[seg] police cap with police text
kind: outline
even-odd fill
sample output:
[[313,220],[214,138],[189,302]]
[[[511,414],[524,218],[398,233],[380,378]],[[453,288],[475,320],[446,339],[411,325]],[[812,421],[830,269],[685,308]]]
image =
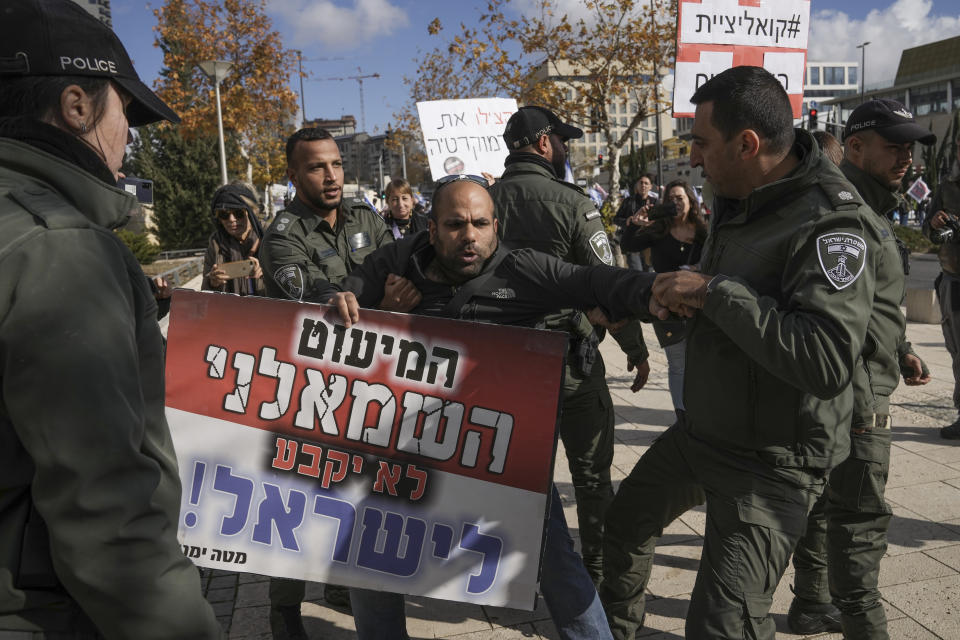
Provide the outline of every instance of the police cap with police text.
[[900,102],[889,99],[872,99],[858,106],[848,117],[843,136],[844,141],[851,135],[864,130],[874,130],[888,141],[896,143],[911,143],[917,141],[925,145],[935,144],[937,136],[929,130],[917,124],[914,115]]
[[509,118],[503,134],[503,138],[509,149],[513,150],[533,144],[541,137],[553,133],[565,140],[583,137],[583,130],[563,122],[551,111],[545,108],[536,106],[526,106],[521,108]]
[[120,40],[113,31],[71,0],[0,0],[0,79],[21,76],[83,76],[108,78],[124,89],[133,99],[126,111],[129,125],[135,127],[162,120],[178,123],[180,118],[140,80]]

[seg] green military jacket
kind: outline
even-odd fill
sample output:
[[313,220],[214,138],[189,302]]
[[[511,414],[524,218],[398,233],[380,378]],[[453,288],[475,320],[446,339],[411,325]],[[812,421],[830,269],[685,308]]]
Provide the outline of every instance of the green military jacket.
[[703,309],[693,321],[688,335],[684,399],[692,436],[719,447],[755,455],[777,466],[829,469],[847,457],[850,442],[849,429],[853,405],[851,381],[864,345],[875,285],[874,278],[880,240],[871,212],[836,166],[823,157],[809,132],[797,130],[794,151],[801,162],[787,177],[757,189],[742,201],[715,200],[713,227],[703,249],[702,272],[713,275]]
[[902,354],[912,352],[905,336],[906,321],[899,307],[907,294],[903,260],[909,259],[898,241],[888,214],[900,204],[900,198],[864,171],[845,159],[839,166],[846,178],[854,185],[865,202],[875,213],[872,219],[881,238],[877,265],[875,290],[862,361],[855,372],[853,382],[855,407],[852,426],[858,428],[873,425],[873,415],[889,415],[889,397],[899,384],[900,375],[899,362]]
[[[960,177],[941,183],[931,201],[926,218],[923,224],[923,231],[926,236],[931,239],[931,232],[930,221],[935,213],[942,210],[949,214],[960,217]],[[951,241],[945,242],[939,247],[938,255],[942,271],[954,276],[960,276],[960,237]]]
[[146,279],[132,254],[110,229],[122,225],[138,206],[135,198],[62,159],[15,140],[0,137],[0,475],[0,630],[23,629],[78,633],[89,618],[106,638],[218,638],[222,633],[210,605],[202,598],[197,570],[183,554],[177,539],[181,493],[176,457],[164,413],[163,341],[156,319],[157,308]]
[[[531,248],[573,264],[587,266],[602,264],[613,265],[613,255],[600,214],[593,202],[579,187],[561,180],[535,154],[516,154],[508,160],[503,177],[488,189],[494,202],[500,237],[509,246],[515,248]],[[613,335],[632,362],[642,363],[648,356],[639,322],[633,322]],[[603,360],[597,352],[596,361],[587,382],[568,371],[565,384],[568,392],[582,389],[585,384],[605,385]]]
[[334,229],[296,197],[287,209],[280,212],[265,233],[259,253],[267,295],[273,297],[316,302],[318,294],[337,284],[359,265],[370,252],[393,241],[392,235],[380,216],[359,199],[344,200],[338,210]]

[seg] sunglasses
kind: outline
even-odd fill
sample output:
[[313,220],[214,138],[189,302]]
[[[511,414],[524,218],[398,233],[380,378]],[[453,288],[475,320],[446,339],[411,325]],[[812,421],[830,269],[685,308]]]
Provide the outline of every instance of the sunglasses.
[[487,189],[489,185],[487,181],[483,176],[467,174],[459,174],[446,176],[436,181],[434,185],[434,196],[443,187],[450,184],[462,181],[468,181],[479,185],[486,189]]
[[229,219],[232,215],[237,221],[241,221],[245,219],[245,210],[241,209],[221,209],[216,212],[218,219],[225,221]]

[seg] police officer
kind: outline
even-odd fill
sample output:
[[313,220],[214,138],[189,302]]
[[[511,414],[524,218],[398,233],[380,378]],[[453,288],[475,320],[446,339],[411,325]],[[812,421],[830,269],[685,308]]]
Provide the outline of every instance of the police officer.
[[136,198],[115,186],[132,126],[180,119],[139,78],[118,37],[108,28],[70,0],[1,0],[0,5],[0,638],[94,639],[113,638],[214,640],[224,635],[210,605],[203,598],[197,568],[184,556],[177,538],[182,493],[176,457],[164,411],[163,339],[157,324],[157,305],[137,260],[112,230],[123,225],[139,207]]
[[853,399],[850,381],[865,339],[880,235],[856,190],[821,153],[809,132],[793,129],[791,103],[778,79],[762,68],[741,65],[717,74],[692,95],[696,110],[692,133],[691,166],[701,166],[715,193],[712,231],[704,246],[700,272],[686,271],[658,274],[653,293],[657,302],[673,312],[695,317],[689,330],[684,392],[686,419],[668,430],[647,450],[621,485],[608,513],[604,538],[604,578],[600,591],[615,638],[632,640],[643,621],[645,588],[651,571],[656,540],[671,521],[706,498],[707,516],[701,562],[686,621],[687,639],[747,638],[773,639],[776,627],[769,613],[774,590],[805,527],[807,514],[824,487],[826,472],[847,456]]
[[[955,384],[953,395],[954,406],[960,411],[960,318],[955,314],[960,307],[960,235],[956,228],[960,223],[960,174],[951,180],[942,181],[929,205],[931,213],[924,222],[923,229],[926,236],[941,245],[938,254],[942,272],[935,281],[942,317],[942,328],[946,346],[951,356]],[[960,417],[955,422],[940,429],[940,436],[947,439],[960,439]],[[957,165],[960,170],[960,145],[958,145]]]
[[907,385],[922,385],[930,381],[929,372],[906,340],[905,321],[899,308],[905,294],[909,254],[894,232],[890,213],[904,205],[898,189],[912,162],[913,143],[934,144],[936,136],[916,123],[913,114],[900,102],[876,98],[857,107],[846,121],[844,155],[840,168],[875,214],[874,219],[881,232],[880,258],[875,275],[875,291],[861,366],[856,369],[853,381],[854,409],[851,425],[851,451],[849,457],[831,472],[826,490],[811,512],[807,530],[794,555],[795,576],[793,601],[788,614],[788,625],[795,634],[842,630],[846,639],[887,639],[886,621],[878,587],[879,564],[886,549],[886,534],[892,513],[883,496],[888,474],[891,442],[889,399],[902,374]]
[[[461,176],[436,188],[429,232],[401,240],[372,254],[363,264],[341,283],[346,292],[336,294],[331,302],[339,307],[346,324],[357,320],[357,305],[373,306],[382,298],[387,274],[404,275],[423,296],[413,313],[501,324],[532,326],[547,312],[567,308],[591,309],[599,305],[615,320],[636,315],[649,317],[649,288],[654,275],[606,266],[580,267],[529,249],[511,250],[498,242],[493,203],[482,184]],[[570,640],[602,640],[611,638],[600,601],[590,577],[573,548],[557,491],[553,488],[542,563],[541,590],[560,637]],[[354,616],[359,639],[406,638],[403,596],[351,588]]]
[[[577,265],[613,264],[613,256],[599,212],[591,199],[576,186],[561,180],[565,173],[568,140],[582,137],[583,131],[563,122],[550,110],[535,105],[519,108],[506,123],[503,138],[510,151],[502,178],[490,187],[502,239],[511,247],[529,247]],[[564,379],[564,397],[560,428],[574,487],[583,560],[595,583],[599,584],[602,573],[602,538],[605,513],[613,495],[610,473],[613,458],[615,417],[602,358],[594,346],[601,336],[592,336],[594,332],[583,314],[575,311],[551,317],[551,328],[576,327]],[[649,372],[648,356],[638,321],[614,333],[628,357],[628,369],[638,368],[634,392],[642,387]],[[584,367],[582,350],[590,349],[591,366]]]
[[[298,300],[317,300],[320,293],[335,287],[375,249],[394,240],[379,215],[358,198],[348,202],[342,198],[344,175],[339,148],[330,133],[321,128],[304,128],[291,135],[286,144],[287,174],[297,191],[288,208],[280,212],[266,232],[260,250],[260,257],[267,293],[270,297]],[[271,627],[275,639],[306,638],[299,607],[304,599],[305,585],[304,581],[275,578],[270,581]],[[404,281],[392,279],[382,308],[406,311],[400,303],[415,300],[416,294]],[[349,596],[344,587],[325,585],[325,598],[332,604],[349,606]]]

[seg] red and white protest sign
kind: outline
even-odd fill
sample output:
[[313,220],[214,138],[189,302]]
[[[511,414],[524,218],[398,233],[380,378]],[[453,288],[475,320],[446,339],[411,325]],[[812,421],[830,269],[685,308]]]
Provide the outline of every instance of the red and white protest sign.
[[201,566],[325,582],[483,604],[533,609],[552,466],[566,338],[559,333],[363,310],[360,323],[347,330],[330,307],[224,294],[176,291],[173,301],[166,360],[167,416],[174,439],[183,487],[179,536],[186,554]]
[[677,51],[674,89],[673,112],[674,117],[693,117],[695,108],[690,99],[698,88],[716,74],[733,67],[747,65],[764,67],[778,78],[784,86],[790,98],[795,119],[801,117],[803,83],[809,27],[810,0],[679,0]]
[[926,198],[931,192],[928,186],[921,177],[914,182],[907,191],[907,194],[916,201],[920,202]]

